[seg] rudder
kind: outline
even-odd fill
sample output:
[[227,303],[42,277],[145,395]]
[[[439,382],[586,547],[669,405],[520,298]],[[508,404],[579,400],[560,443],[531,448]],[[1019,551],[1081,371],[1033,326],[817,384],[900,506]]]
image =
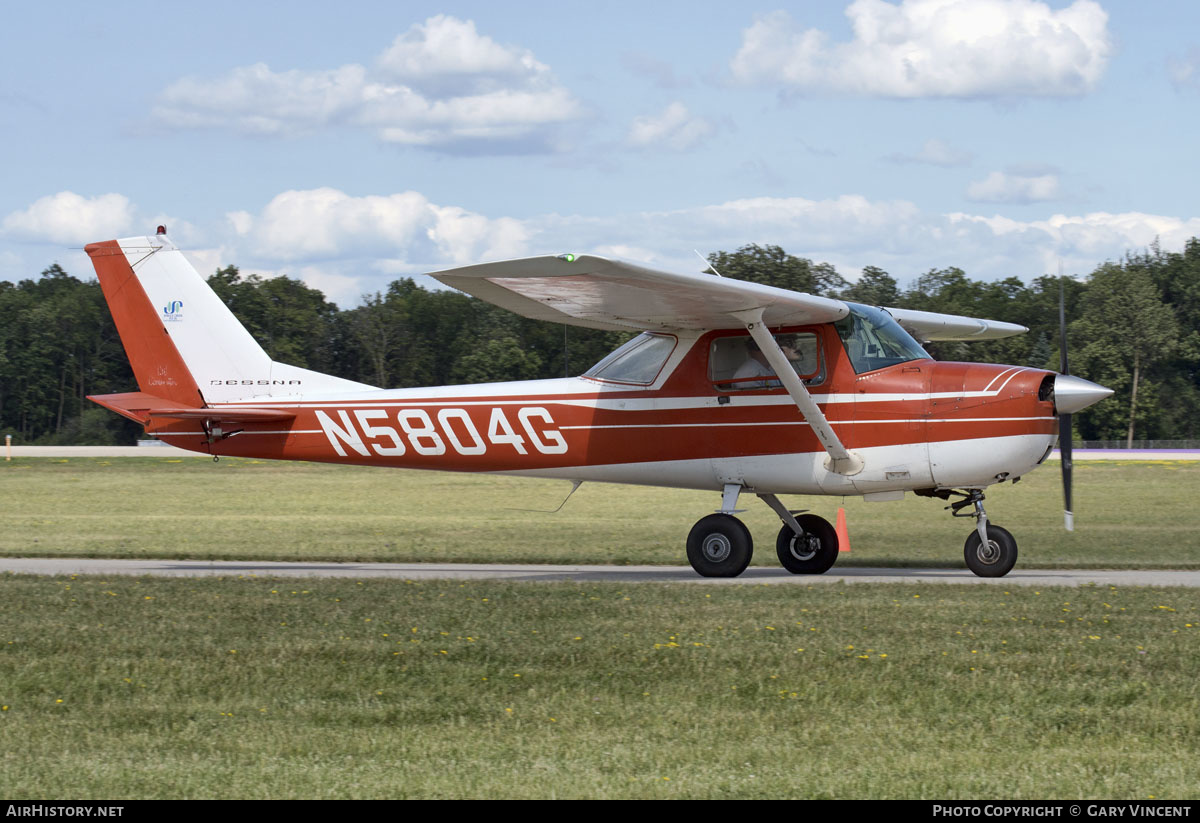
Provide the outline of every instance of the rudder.
[[119,240],[88,244],[84,250],[90,256],[107,303],[141,392],[188,406],[204,406],[204,398],[165,327],[159,319],[153,305],[133,269]]
[[369,389],[373,387],[273,361],[164,233],[153,237],[136,237],[87,245],[86,250],[91,257],[141,391],[189,406]]

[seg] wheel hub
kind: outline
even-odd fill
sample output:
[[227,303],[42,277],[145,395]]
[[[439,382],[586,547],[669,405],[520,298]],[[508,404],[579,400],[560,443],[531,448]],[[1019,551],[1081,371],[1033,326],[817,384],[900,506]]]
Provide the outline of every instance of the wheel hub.
[[732,549],[732,544],[729,538],[723,534],[718,533],[714,533],[705,537],[702,543],[701,549],[705,559],[711,562],[723,562],[730,556]]
[[1000,548],[997,542],[989,539],[985,545],[981,543],[976,553],[979,561],[984,564],[992,565],[999,561],[1001,555]]
[[793,537],[790,546],[790,552],[793,557],[800,561],[806,561],[811,559],[818,553],[820,545],[819,539],[807,534],[806,535]]

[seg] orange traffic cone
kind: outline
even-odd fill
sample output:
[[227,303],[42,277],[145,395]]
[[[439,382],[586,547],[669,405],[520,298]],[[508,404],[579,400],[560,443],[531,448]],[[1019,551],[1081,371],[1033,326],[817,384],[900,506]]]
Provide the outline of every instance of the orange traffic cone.
[[835,530],[838,538],[838,547],[839,553],[844,552],[849,553],[851,549],[847,528],[844,508],[839,507],[837,514]]

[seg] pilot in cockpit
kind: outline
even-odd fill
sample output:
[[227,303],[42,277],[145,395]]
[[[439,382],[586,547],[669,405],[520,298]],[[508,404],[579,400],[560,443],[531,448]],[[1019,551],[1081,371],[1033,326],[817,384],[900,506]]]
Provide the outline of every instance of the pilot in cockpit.
[[[734,385],[739,389],[777,388],[782,385],[757,343],[749,337],[746,341],[747,359],[737,370],[733,377]],[[798,360],[798,355],[795,349],[789,342],[779,341],[785,357],[792,362]],[[772,379],[753,382],[749,380],[756,377],[768,377]]]

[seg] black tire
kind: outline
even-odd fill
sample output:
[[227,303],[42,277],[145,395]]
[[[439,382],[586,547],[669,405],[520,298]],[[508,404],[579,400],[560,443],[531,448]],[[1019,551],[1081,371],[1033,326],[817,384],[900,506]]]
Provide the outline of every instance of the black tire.
[[827,520],[816,515],[804,514],[795,517],[804,532],[804,536],[797,536],[789,525],[784,524],[778,535],[776,547],[779,561],[786,570],[794,574],[822,574],[829,570],[837,560],[839,548],[836,530]]
[[975,575],[983,577],[1001,577],[1007,574],[1015,565],[1018,555],[1017,543],[1009,531],[999,526],[987,524],[988,544],[986,549],[982,547],[982,542],[977,531],[972,531],[966,540],[964,546],[964,558],[967,566]]
[[750,562],[754,545],[750,532],[741,521],[730,515],[717,513],[707,516],[696,523],[689,534],[687,541],[687,557],[694,570],[703,577],[735,577],[741,574]]

